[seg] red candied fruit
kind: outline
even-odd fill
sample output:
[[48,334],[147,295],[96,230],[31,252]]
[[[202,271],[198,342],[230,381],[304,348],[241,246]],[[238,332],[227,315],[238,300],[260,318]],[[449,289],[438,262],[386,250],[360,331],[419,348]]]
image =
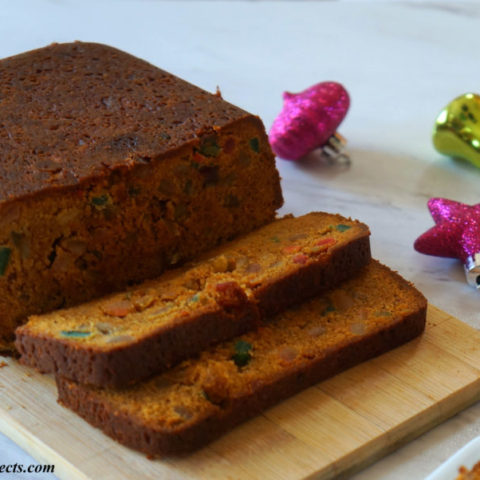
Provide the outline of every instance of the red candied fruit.
[[319,240],[315,243],[315,246],[323,246],[326,248],[332,246],[337,243],[337,240],[335,238],[331,237],[327,237]]
[[301,250],[301,246],[295,245],[291,245],[282,249],[282,252],[286,254],[295,253],[299,252]]
[[134,310],[133,304],[128,300],[120,300],[118,301],[114,301],[103,307],[103,311],[106,315],[119,317],[121,318],[126,316]]
[[302,265],[306,263],[309,257],[303,254],[299,254],[292,258],[292,260],[293,262],[298,264],[302,264]]

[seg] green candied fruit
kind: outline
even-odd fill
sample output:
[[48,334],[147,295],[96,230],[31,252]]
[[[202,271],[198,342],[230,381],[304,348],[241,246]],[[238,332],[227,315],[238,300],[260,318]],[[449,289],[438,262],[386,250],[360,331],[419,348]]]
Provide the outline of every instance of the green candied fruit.
[[11,253],[11,249],[10,248],[5,246],[1,246],[0,249],[0,276],[4,275],[10,260]]
[[324,316],[332,312],[336,311],[336,309],[330,301],[329,303],[322,312],[321,315]]
[[350,229],[351,227],[351,226],[343,224],[339,224],[335,226],[335,229],[340,232],[345,232],[345,231]]
[[280,238],[279,240],[278,236],[273,236],[272,238],[271,236],[271,241],[275,243],[280,243]]
[[199,301],[200,297],[198,293],[196,293],[196,294],[192,296],[189,300],[190,302],[194,302],[195,303]]
[[100,209],[101,209],[106,206],[109,200],[109,198],[107,194],[102,194],[104,195],[96,196],[91,198],[90,202],[95,208]]
[[249,142],[251,148],[254,152],[259,153],[260,151],[260,146],[259,139],[255,137],[255,138],[250,139]]
[[210,402],[211,402],[211,400],[208,395],[206,391],[202,389],[200,393],[201,396],[206,400]]
[[135,197],[139,195],[141,190],[140,187],[139,187],[132,185],[128,188],[128,195],[131,197]]
[[63,337],[72,338],[85,338],[91,335],[91,332],[85,331],[69,330],[67,331],[62,331],[60,332]]
[[170,140],[171,138],[172,137],[168,134],[164,132],[160,132],[159,134],[160,138],[162,138],[164,140]]
[[388,317],[392,316],[391,312],[384,310],[380,310],[382,311],[377,311],[375,314],[376,317]]
[[206,157],[217,157],[221,151],[221,147],[217,144],[216,137],[210,136],[202,139],[199,149],[199,152]]
[[234,348],[235,353],[231,358],[238,367],[242,367],[248,364],[251,359],[250,351],[252,350],[252,346],[248,341],[240,340],[235,343]]
[[98,250],[92,250],[90,253],[95,256],[98,260],[102,260],[103,256],[103,254]]

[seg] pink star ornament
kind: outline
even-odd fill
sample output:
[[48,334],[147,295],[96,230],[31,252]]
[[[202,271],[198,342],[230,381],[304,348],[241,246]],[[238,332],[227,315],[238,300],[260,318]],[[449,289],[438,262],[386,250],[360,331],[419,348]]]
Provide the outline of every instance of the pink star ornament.
[[442,198],[431,198],[428,202],[428,207],[436,225],[420,236],[414,243],[414,248],[419,252],[425,254],[460,259],[464,265],[468,283],[480,290],[480,204],[470,205]]

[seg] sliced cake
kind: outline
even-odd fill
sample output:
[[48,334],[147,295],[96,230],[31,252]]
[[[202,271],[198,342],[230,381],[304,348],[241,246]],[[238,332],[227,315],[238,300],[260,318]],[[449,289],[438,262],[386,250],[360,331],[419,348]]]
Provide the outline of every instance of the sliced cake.
[[199,352],[210,345],[240,334],[260,324],[263,319],[356,275],[370,261],[369,228],[361,223],[338,215],[316,212],[300,217],[285,217],[210,252],[193,264],[166,273],[158,279],[120,293],[74,307],[30,318],[27,324],[17,329],[16,345],[23,363],[45,372],[53,372],[78,382],[102,386],[121,386],[141,380]]
[[425,325],[427,302],[417,290],[398,275],[373,260],[359,275],[345,282],[336,289],[278,315],[261,328],[206,350],[197,358],[185,361],[175,368],[140,385],[124,389],[105,389],[82,385],[57,375],[60,403],[69,408],[116,440],[123,444],[151,455],[180,453],[202,446],[239,423],[300,390],[352,366],[411,340],[422,332]]

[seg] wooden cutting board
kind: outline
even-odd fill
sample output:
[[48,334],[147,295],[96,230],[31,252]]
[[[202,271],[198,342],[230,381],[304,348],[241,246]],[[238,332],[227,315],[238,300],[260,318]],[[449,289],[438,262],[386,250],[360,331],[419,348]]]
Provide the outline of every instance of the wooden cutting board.
[[190,456],[179,459],[148,460],[144,456],[119,445],[56,403],[56,390],[52,378],[34,373],[10,359],[5,359],[9,366],[0,369],[0,430],[21,446],[41,463],[55,465],[55,474],[61,479],[151,479],[260,480],[337,479],[362,468],[480,399],[480,332],[430,305],[425,335],[406,345],[321,383],[287,400],[237,428],[219,440]]

